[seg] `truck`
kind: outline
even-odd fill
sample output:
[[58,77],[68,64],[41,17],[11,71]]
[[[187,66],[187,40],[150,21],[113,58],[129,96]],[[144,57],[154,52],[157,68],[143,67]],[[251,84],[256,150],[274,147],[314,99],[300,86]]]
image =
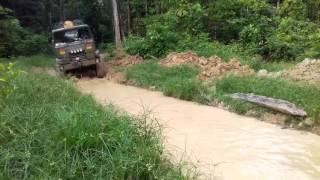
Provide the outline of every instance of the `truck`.
[[100,53],[96,48],[95,40],[91,31],[88,25],[79,20],[75,20],[73,21],[67,21],[56,24],[52,31],[52,35],[51,39],[56,57],[55,59],[56,65],[56,69],[60,74],[65,75],[68,71],[78,69],[84,67],[94,67],[97,77],[101,78],[105,76],[105,73],[101,62]]

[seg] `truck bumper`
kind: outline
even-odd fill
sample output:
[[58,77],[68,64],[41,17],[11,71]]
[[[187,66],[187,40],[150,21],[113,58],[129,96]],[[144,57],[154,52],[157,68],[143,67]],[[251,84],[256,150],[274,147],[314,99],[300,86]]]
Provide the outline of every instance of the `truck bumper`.
[[66,71],[76,69],[83,67],[85,67],[95,65],[99,63],[100,63],[100,59],[90,59],[92,60],[88,60],[73,62],[71,62],[67,64],[57,64],[57,65],[61,72],[62,71]]

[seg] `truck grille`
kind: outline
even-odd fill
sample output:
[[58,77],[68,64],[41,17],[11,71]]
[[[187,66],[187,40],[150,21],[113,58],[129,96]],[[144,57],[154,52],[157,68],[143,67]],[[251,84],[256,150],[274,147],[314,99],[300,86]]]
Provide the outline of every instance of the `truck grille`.
[[71,61],[74,62],[81,61],[86,59],[86,55],[84,51],[82,50],[79,50],[71,52],[70,51],[69,56]]

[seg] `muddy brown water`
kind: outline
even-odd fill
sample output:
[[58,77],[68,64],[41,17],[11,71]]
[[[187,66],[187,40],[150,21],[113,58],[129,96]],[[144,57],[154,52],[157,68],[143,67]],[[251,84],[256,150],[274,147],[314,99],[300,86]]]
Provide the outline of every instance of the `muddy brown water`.
[[139,88],[121,85],[102,79],[88,79],[78,81],[77,85],[83,92],[91,94],[100,102],[107,104],[111,103],[131,114],[136,115],[151,111],[152,116],[156,117],[160,123],[165,127],[164,132],[166,150],[172,155],[172,159],[177,162],[183,159],[191,162],[197,166],[202,174],[201,179],[252,180],[258,179],[261,180],[287,180],[320,179],[320,136],[309,133],[286,129],[282,129],[278,126],[262,122],[252,118],[240,116],[221,109],[197,104],[163,96],[160,92],[154,92]]

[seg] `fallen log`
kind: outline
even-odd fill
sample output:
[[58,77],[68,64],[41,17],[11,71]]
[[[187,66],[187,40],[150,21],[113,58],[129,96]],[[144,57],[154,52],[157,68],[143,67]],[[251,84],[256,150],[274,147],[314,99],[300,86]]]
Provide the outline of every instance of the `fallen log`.
[[229,96],[234,99],[238,99],[253,103],[257,104],[264,107],[269,108],[273,110],[281,112],[289,115],[296,116],[306,117],[308,115],[307,114],[304,110],[300,109],[294,104],[287,101],[262,96],[251,94],[240,93],[236,93]]

